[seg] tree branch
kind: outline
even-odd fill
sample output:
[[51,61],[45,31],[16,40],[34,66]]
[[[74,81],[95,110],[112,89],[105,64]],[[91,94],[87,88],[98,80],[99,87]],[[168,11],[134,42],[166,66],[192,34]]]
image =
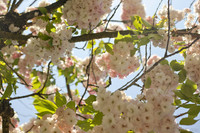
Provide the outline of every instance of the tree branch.
[[[44,7],[46,8],[48,13],[49,13],[63,5],[68,1],[66,0],[58,0],[58,1],[52,4],[49,4],[51,5]],[[19,17],[25,20],[23,21],[27,21],[35,17],[35,13],[39,13],[38,16],[41,16],[43,14],[39,11],[41,10],[35,10],[30,12],[24,13]]]

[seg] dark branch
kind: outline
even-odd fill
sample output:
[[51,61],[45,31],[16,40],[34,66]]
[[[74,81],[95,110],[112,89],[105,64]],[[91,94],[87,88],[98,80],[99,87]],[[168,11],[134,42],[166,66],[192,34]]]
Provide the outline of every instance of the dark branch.
[[[48,13],[49,13],[63,5],[68,1],[66,0],[58,0],[58,1],[50,5],[45,7],[46,8]],[[27,21],[35,17],[35,13],[39,13],[38,16],[41,16],[43,14],[39,11],[41,10],[36,10],[26,13],[22,14],[21,17],[23,19],[25,20],[23,21]]]

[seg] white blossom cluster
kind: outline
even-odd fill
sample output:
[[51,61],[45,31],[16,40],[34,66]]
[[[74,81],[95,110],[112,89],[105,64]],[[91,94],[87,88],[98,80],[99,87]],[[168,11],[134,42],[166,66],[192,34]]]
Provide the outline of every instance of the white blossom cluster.
[[13,45],[9,46],[9,45],[2,48],[1,51],[4,56],[5,60],[6,58],[7,63],[13,63],[15,59],[21,58],[20,57],[22,54],[22,52],[20,52],[18,47],[14,46],[13,47],[14,43]]
[[30,26],[29,28],[33,35],[38,35],[39,32],[44,33],[46,33],[47,35],[46,26],[48,23],[48,22],[41,19],[37,19],[34,21],[34,25]]
[[[130,20],[131,18],[129,17],[136,15],[141,16],[139,17],[145,18],[146,14],[145,11],[143,3],[142,5],[142,0],[123,0],[122,3],[122,10],[121,19],[127,21],[125,20]],[[132,24],[130,25],[126,25],[130,27]]]
[[110,8],[112,4],[112,0],[68,0],[65,4],[63,10],[63,17],[67,19],[68,24],[71,25],[76,24],[79,28],[84,29],[92,29],[97,26],[97,25],[100,21],[100,20],[105,14],[110,12]]
[[23,51],[26,55],[30,55],[32,59],[32,64],[28,64],[31,66],[33,66],[35,61],[42,59],[47,60],[51,59],[53,63],[58,64],[59,64],[59,58],[61,57],[70,56],[72,49],[74,46],[74,44],[68,41],[71,37],[72,32],[71,29],[67,29],[66,30],[65,25],[61,25],[57,27],[56,28],[56,32],[51,32],[49,36],[52,37],[52,47],[50,43],[49,45],[49,40],[47,41],[45,41],[39,38],[35,38],[33,37],[29,39],[28,38],[27,45]]
[[[107,75],[107,71],[105,70],[101,70],[97,65],[95,62],[97,58],[95,56],[92,60],[92,61],[90,60],[92,59],[90,58],[86,58],[82,60],[77,58],[78,62],[76,65],[78,69],[79,67],[79,75],[77,76],[82,77],[80,76],[84,77],[84,80],[86,81],[88,77],[87,78],[87,74],[89,73],[89,84],[98,85],[103,86],[101,85],[105,85],[105,81],[104,80],[106,79]],[[87,67],[90,61],[91,63],[89,69],[88,67],[88,73],[87,72],[86,74]],[[83,82],[85,83],[87,82]]]
[[7,6],[8,0],[0,0],[0,15],[5,15],[5,14],[7,11]]
[[165,30],[159,29],[158,32],[158,34],[162,36],[162,39],[157,40],[153,39],[152,42],[153,40],[153,44],[155,47],[159,47],[163,49],[166,49],[167,44],[168,42],[169,44],[168,45],[168,52],[173,53],[175,50],[175,48],[173,44],[175,42],[171,39],[170,38],[169,42],[168,41],[168,34]]
[[187,72],[187,75],[189,79],[197,83],[200,83],[200,51],[199,53],[200,49],[200,43],[199,41],[194,44],[186,51],[187,55],[185,59],[185,65],[184,67]]
[[[180,21],[184,19],[185,11],[186,10],[176,10],[172,8],[172,7],[171,5],[169,9],[170,11],[170,25],[173,26],[175,25],[175,23]],[[168,9],[167,5],[165,5],[161,8],[162,9],[158,11],[158,15],[162,18],[160,19],[168,19]],[[168,27],[168,20],[165,24],[165,27]]]
[[175,112],[175,107],[171,103],[173,102],[172,97],[172,91],[169,93],[162,90],[164,89],[150,89],[147,91],[145,96],[147,101],[145,103],[139,99],[131,99],[130,97],[126,96],[124,92],[117,91],[112,94],[104,88],[99,88],[97,94],[97,101],[93,102],[93,108],[100,111],[104,114],[102,124],[93,128],[89,133],[108,133],[111,131],[117,133],[125,133],[131,130],[137,133],[145,133],[153,131],[161,133],[178,133],[178,126],[175,122],[175,118],[173,116],[174,110]]
[[[165,64],[164,65],[160,64],[158,65],[152,70],[145,75],[145,79],[143,76],[143,81],[144,81],[148,80],[148,76],[149,77],[151,81],[151,85],[150,88],[155,88],[153,89],[161,88],[165,88],[167,90],[174,90],[177,86],[179,82],[179,76],[172,71],[169,65]],[[154,63],[160,59],[158,56],[152,56],[147,62],[147,69],[154,65]]]
[[73,128],[77,121],[76,118],[76,114],[72,109],[62,106],[57,109],[55,114],[52,115],[48,114],[45,115],[41,118],[43,119],[33,119],[28,123],[26,123],[17,128],[16,128],[10,133],[24,133],[28,131],[31,133],[75,133]]
[[99,57],[98,58],[96,62],[100,69],[106,71],[104,70],[108,71],[109,76],[111,77],[115,77],[124,78],[130,74],[131,73],[137,70],[138,67],[140,66],[139,61],[139,60],[135,55],[131,57],[130,53],[131,52],[129,51],[134,49],[134,45],[131,43],[130,42],[128,43],[120,41],[113,46],[113,50],[114,54],[105,53],[103,54]]
[[200,0],[197,0],[194,4],[194,8],[195,14],[196,12],[199,16],[200,14]]

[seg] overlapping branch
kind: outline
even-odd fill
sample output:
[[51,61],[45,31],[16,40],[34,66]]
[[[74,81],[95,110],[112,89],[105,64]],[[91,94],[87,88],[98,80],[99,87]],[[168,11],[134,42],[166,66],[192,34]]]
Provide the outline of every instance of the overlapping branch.
[[[120,33],[122,35],[129,35],[127,34],[133,35],[137,35],[131,30],[125,30],[121,31],[107,32],[94,33],[86,34],[78,36],[75,36],[70,39],[69,42],[73,43],[87,41],[97,39],[109,38],[113,38],[117,37],[118,33]],[[0,31],[0,38],[6,39],[17,40],[22,41],[20,42],[26,43],[27,40],[31,37],[36,37],[38,36],[26,35],[22,35],[14,33],[2,31]],[[183,29],[181,30],[175,30],[171,32],[172,34],[172,36],[178,36],[191,35],[193,39],[194,38],[200,37],[200,34],[196,33],[187,32],[191,30],[187,29]],[[157,31],[154,30],[152,31],[145,32],[139,35],[144,35],[146,36],[150,34],[157,34]]]

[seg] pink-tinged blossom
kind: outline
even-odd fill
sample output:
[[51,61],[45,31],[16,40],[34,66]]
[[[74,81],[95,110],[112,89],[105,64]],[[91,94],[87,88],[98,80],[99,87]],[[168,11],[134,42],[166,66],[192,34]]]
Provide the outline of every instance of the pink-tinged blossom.
[[[153,89],[159,88],[163,88],[165,90],[172,90],[176,88],[179,82],[179,78],[177,74],[174,73],[171,69],[169,65],[165,64],[160,64],[158,65],[151,71],[144,76],[146,77],[143,77],[143,81],[147,80],[149,77],[151,80],[151,84],[150,88],[155,88]],[[155,55],[151,57],[147,62],[147,68],[149,68],[154,65],[154,63],[158,61],[160,58],[157,56]]]
[[[141,100],[137,99],[133,99],[125,95],[123,92],[117,91],[111,94],[111,92],[106,90],[106,89],[102,87],[98,89],[96,101],[93,104],[94,109],[101,111],[104,115],[103,117],[102,124],[93,128],[89,133],[104,132],[106,133],[110,131],[113,131],[117,133],[128,132],[126,131],[132,130],[139,133],[140,132],[144,133],[153,131],[158,132],[163,132],[167,130],[171,133],[175,133],[179,128],[175,121],[173,114],[175,110],[175,106],[172,105],[173,99],[173,90],[166,91],[162,89],[155,89],[153,88],[146,91],[144,97],[146,97],[146,101]],[[149,99],[152,97],[155,97],[154,100]],[[164,127],[160,126],[163,124],[164,126],[166,122],[166,126]],[[111,106],[105,106],[105,104],[109,104]],[[169,127],[170,129],[166,128]]]
[[[131,20],[131,16],[137,15],[143,18],[145,18],[146,14],[145,12],[144,5],[143,5],[141,0],[123,0],[122,3],[122,12],[121,19],[125,21],[127,20]],[[132,24],[129,24],[125,26],[130,26],[128,27],[132,26]]]
[[[105,86],[106,84],[105,85],[105,80],[107,76],[107,71],[105,70],[100,69],[96,64],[95,62],[97,58],[95,57],[93,57],[92,62],[91,59],[92,58],[86,58],[82,60],[78,59],[79,60],[76,66],[78,66],[76,67],[80,69],[80,71],[78,77],[83,77],[84,76],[84,79],[86,81],[88,80],[86,79],[89,78],[89,83],[88,84],[98,85],[101,86]],[[86,72],[89,62],[90,64],[89,69],[88,68],[89,77],[88,77],[87,77],[87,73]],[[84,86],[85,85],[88,83],[84,82]],[[85,77],[84,75],[85,75],[86,75]],[[91,61],[91,64],[90,62]]]
[[67,19],[68,24],[72,25],[75,24],[80,28],[87,29],[92,29],[97,26],[97,25],[100,21],[100,20],[105,14],[110,12],[110,8],[112,4],[112,0],[68,0],[65,4],[63,10],[63,16],[66,20]]
[[8,0],[2,0],[4,1],[1,0],[0,3],[0,15],[5,15],[7,12],[7,4]]
[[199,16],[200,14],[200,0],[199,0],[195,2],[194,4],[194,8],[195,14],[196,12]]
[[139,59],[135,56],[131,56],[129,50],[127,53],[127,49],[131,50],[134,49],[134,45],[131,43],[122,42],[118,42],[113,46],[113,50],[114,54],[112,55],[108,53],[105,53],[101,55],[101,56],[97,58],[96,63],[101,70],[105,70],[108,71],[109,76],[112,77],[117,77],[121,78],[121,79],[126,77],[131,73],[135,71],[136,71],[139,66]]
[[196,83],[200,83],[200,51],[199,53],[200,47],[200,43],[199,41],[197,42],[188,49],[187,48],[187,52],[186,50],[187,55],[185,59],[185,62],[184,67],[187,72],[187,76],[188,78]]

